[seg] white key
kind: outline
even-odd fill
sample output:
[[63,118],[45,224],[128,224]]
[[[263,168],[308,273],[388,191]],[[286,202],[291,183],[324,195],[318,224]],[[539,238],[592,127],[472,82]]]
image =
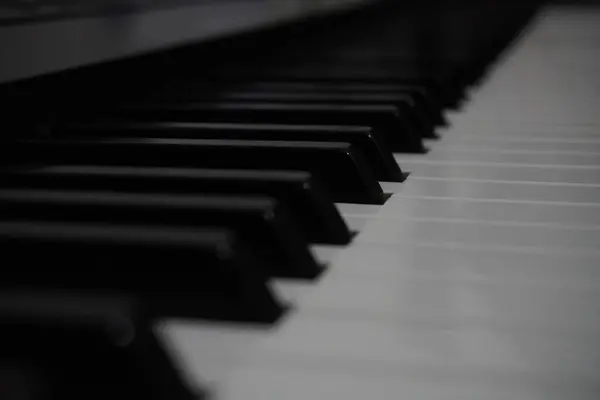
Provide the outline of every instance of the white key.
[[586,142],[543,142],[531,141],[527,142],[511,141],[495,141],[491,142],[480,140],[451,141],[449,136],[443,139],[446,141],[435,146],[438,149],[460,150],[507,151],[547,152],[565,152],[588,153],[596,154],[600,152],[600,143],[595,142],[591,144]]
[[417,219],[452,220],[475,222],[492,222],[500,224],[557,225],[570,228],[585,227],[600,227],[600,204],[580,204],[521,202],[457,198],[404,197],[401,193],[390,199],[386,205],[376,217],[385,219],[392,218]]
[[384,281],[388,279],[435,279],[452,282],[475,282],[484,281],[518,283],[534,282],[543,285],[556,285],[594,287],[600,287],[600,255],[591,253],[551,251],[537,249],[507,248],[485,248],[459,244],[416,244],[398,243],[389,245],[368,243],[356,243],[337,257],[327,274],[327,279],[347,278]]
[[594,206],[600,202],[600,185],[585,185],[565,183],[560,184],[544,183],[503,182],[497,181],[457,179],[422,178],[416,176],[406,183],[401,192],[401,196],[444,198],[456,198],[490,200],[499,200],[513,202],[551,203],[566,204],[581,204]]
[[559,249],[577,251],[600,252],[600,228],[593,227],[587,228],[581,227],[575,228],[556,226],[546,226],[484,223],[478,222],[435,220],[393,220],[394,224],[383,218],[378,218],[371,221],[367,227],[360,233],[356,240],[365,243],[467,243],[472,246],[491,247],[506,247]]
[[508,151],[489,149],[460,149],[433,147],[432,151],[425,157],[417,155],[404,155],[398,154],[394,157],[402,167],[405,162],[422,162],[432,164],[448,165],[453,163],[476,164],[480,163],[497,164],[541,165],[554,166],[558,165],[571,166],[596,166],[600,164],[600,152],[596,153],[590,152],[546,152]]
[[459,161],[454,163],[434,164],[418,161],[405,161],[402,167],[417,176],[424,177],[447,179],[475,179],[495,181],[554,183],[566,183],[600,185],[600,166],[542,166],[502,164],[470,163]]

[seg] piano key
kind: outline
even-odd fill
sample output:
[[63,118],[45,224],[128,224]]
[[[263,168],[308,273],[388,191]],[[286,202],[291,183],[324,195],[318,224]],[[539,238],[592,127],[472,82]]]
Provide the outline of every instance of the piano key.
[[422,178],[412,177],[402,187],[402,196],[409,196],[443,198],[461,198],[479,200],[495,200],[511,202],[548,203],[594,205],[600,203],[600,186],[594,185],[563,183],[501,182],[503,181],[456,179]]
[[87,399],[104,399],[117,393],[129,397],[143,396],[155,399],[172,399],[189,400],[205,398],[206,390],[196,380],[191,386],[177,364],[172,363],[153,333],[144,305],[135,297],[112,294],[84,294],[71,291],[3,290],[0,294],[0,326],[4,335],[0,346],[3,357],[3,393],[10,398],[34,398],[50,396],[65,399],[79,399],[84,392]]
[[568,138],[551,138],[545,139],[541,138],[529,139],[499,139],[487,140],[483,139],[463,140],[459,138],[447,141],[439,146],[440,149],[463,150],[506,151],[552,152],[564,152],[593,153],[595,154],[600,152],[600,140],[592,139],[580,139]]
[[452,139],[474,139],[483,140],[488,138],[492,141],[496,141],[501,138],[508,140],[522,139],[549,138],[558,138],[567,139],[572,138],[577,140],[582,139],[590,140],[598,139],[599,135],[596,127],[592,124],[564,123],[554,123],[550,122],[540,123],[529,123],[514,121],[503,121],[499,124],[489,125],[482,129],[482,123],[468,119],[463,119],[460,125],[460,131],[453,132]]
[[240,169],[281,170],[305,170],[315,174],[321,179],[336,201],[361,203],[382,204],[385,200],[384,193],[368,167],[362,154],[349,143],[297,142],[291,143],[267,141],[252,141],[185,139],[112,139],[99,141],[83,140],[43,140],[6,144],[3,148],[5,163],[34,161],[38,163],[67,164],[88,164],[134,166],[153,166]]
[[[467,387],[467,393],[484,386],[487,390],[478,393],[493,393],[505,386],[511,387],[517,383],[517,393],[535,388],[548,388],[557,379],[564,379],[572,384],[561,383],[562,395],[577,387],[589,395],[596,386],[598,378],[594,358],[586,349],[593,339],[563,341],[561,337],[540,338],[537,333],[518,334],[514,332],[467,327],[444,329],[409,327],[401,329],[395,321],[387,322],[356,318],[329,318],[308,313],[295,318],[277,335],[273,335],[260,350],[261,357],[251,365],[243,364],[234,378],[227,382],[240,382],[237,378],[270,365],[284,371],[291,367],[319,370],[323,374],[369,377],[378,376],[405,376],[425,378],[443,386],[452,382],[451,387]],[[525,373],[529,385],[521,384]],[[365,342],[365,338],[370,338],[370,345],[359,345]],[[427,393],[422,387],[416,393]],[[340,393],[330,389],[327,393]],[[553,364],[546,360],[557,360]]]
[[223,194],[241,196],[269,196],[285,204],[309,240],[321,243],[346,244],[351,240],[351,235],[343,219],[333,205],[332,200],[320,181],[308,173],[297,171],[269,171],[186,169],[182,168],[122,167],[73,165],[75,166],[49,166],[32,169],[10,170],[0,171],[0,187],[5,189],[12,188],[29,188],[95,190],[140,193],[189,194]]
[[420,153],[425,152],[420,135],[403,114],[393,106],[383,105],[314,104],[308,103],[287,104],[275,103],[231,102],[144,102],[136,104],[123,104],[115,110],[107,111],[107,118],[159,121],[243,123],[338,125],[353,125],[371,127],[376,135],[381,135],[393,151]]
[[[550,287],[559,286],[600,288],[600,270],[596,266],[600,260],[600,253],[567,251],[552,249],[495,248],[471,246],[467,243],[397,243],[391,244],[355,243],[336,256],[331,263],[327,273],[328,279],[380,280],[424,279],[452,282],[482,282],[533,283]],[[378,263],[369,262],[376,258]]]
[[548,183],[564,183],[596,185],[600,184],[600,167],[596,166],[529,165],[507,164],[470,163],[459,161],[441,164],[429,163],[422,160],[405,161],[402,163],[405,169],[422,177],[453,179],[473,179],[494,181]]
[[396,243],[400,242],[423,243],[469,243],[473,245],[484,247],[509,247],[571,249],[575,251],[594,251],[600,247],[600,227],[595,226],[589,227],[567,227],[552,225],[543,226],[522,224],[504,224],[500,223],[463,221],[403,219],[396,224],[391,224],[384,219],[373,219],[355,240],[366,243]]
[[344,214],[343,216],[346,222],[350,228],[353,232],[359,232],[366,226],[369,221],[365,216],[366,215],[362,215],[358,214],[359,215]]
[[[491,400],[504,400],[508,398],[535,399],[537,393],[552,393],[555,397],[545,397],[557,400],[577,393],[577,399],[586,400],[594,400],[597,388],[592,384],[562,387],[556,390],[550,383],[546,386],[540,381],[534,390],[530,379],[526,383],[517,377],[512,379],[504,378],[502,374],[495,379],[490,379],[489,373],[453,373],[449,370],[422,368],[416,366],[390,369],[386,367],[368,365],[352,370],[341,366],[323,368],[318,359],[311,363],[289,357],[280,359],[258,360],[253,367],[240,368],[220,389],[223,398],[257,400],[271,397],[298,400],[306,398],[339,398],[352,399],[371,398],[383,400],[394,400],[399,392],[411,397],[421,397],[432,400],[454,400],[470,398],[475,399],[484,397]],[[384,374],[372,374],[373,369],[391,372]]]
[[214,77],[241,77],[262,80],[266,79],[302,80],[312,80],[330,82],[347,81],[361,83],[398,83],[421,84],[434,87],[442,87],[446,84],[451,84],[448,80],[453,72],[441,65],[431,65],[423,66],[418,64],[415,59],[411,57],[393,65],[387,63],[379,64],[370,59],[360,63],[356,63],[333,60],[325,60],[313,59],[308,61],[296,63],[274,63],[267,67],[254,60],[245,60],[234,65],[225,65],[217,71],[213,71]]
[[[458,159],[460,162],[471,163],[506,164],[535,165],[540,165],[585,166],[590,166],[597,165],[600,161],[600,153],[568,152],[555,151],[539,152],[517,151],[502,151],[487,149],[455,149],[447,147],[445,148],[435,148],[428,154],[427,163],[455,163]],[[410,155],[402,155],[396,154],[395,159],[400,163],[406,160],[410,161],[416,159]]]
[[[445,118],[442,113],[442,107],[439,102],[427,88],[416,84],[380,83],[329,82],[311,81],[255,81],[248,83],[240,84],[238,90],[256,91],[291,92],[306,93],[322,91],[343,94],[366,96],[381,96],[394,98],[408,94],[417,104],[427,110],[427,116],[437,125],[446,125]],[[179,90],[185,90],[186,86],[182,85],[183,87]]]
[[376,205],[350,204],[349,203],[339,203],[335,205],[341,214],[345,216],[366,215],[375,215],[381,211],[383,207]]
[[380,182],[380,184],[383,190],[387,193],[391,195],[401,192],[404,188],[404,186],[403,185],[396,182]]
[[[406,116],[412,123],[421,137],[436,137],[434,131],[433,123],[418,98],[408,93],[390,94],[380,94],[358,93],[346,92],[348,93],[324,92],[320,91],[302,92],[292,91],[288,92],[266,91],[227,91],[217,93],[214,97],[220,101],[234,101],[280,103],[350,104],[357,105],[390,105],[396,107],[401,114]],[[194,96],[194,100],[200,99]]]
[[286,91],[268,90],[234,90],[219,92],[214,95],[221,101],[252,101],[302,103],[349,104],[376,104],[374,105],[389,104],[398,107],[404,105],[411,109],[417,105],[413,95],[409,93],[367,93],[351,92],[341,93],[334,90],[330,91],[320,90],[317,88],[309,91],[293,90]]
[[367,127],[349,126],[278,125],[244,124],[155,122],[151,123],[129,122],[107,123],[83,124],[68,126],[59,130],[58,135],[78,138],[129,137],[148,137],[204,139],[264,140],[294,142],[292,141],[339,142],[350,143],[362,152],[377,179],[387,181],[404,181],[405,177],[392,155],[384,139]]
[[434,94],[435,98],[443,105],[450,105],[463,95],[461,83],[454,81],[448,72],[424,70],[428,67],[417,66],[414,62],[410,62],[396,66],[386,66],[368,65],[364,66],[346,65],[339,63],[320,63],[311,65],[301,64],[290,67],[286,66],[274,66],[270,68],[246,62],[242,65],[220,67],[219,71],[204,77],[217,81],[230,81],[234,79],[253,80],[304,81],[315,81],[327,83],[347,82],[351,84],[361,84],[365,83],[415,85],[423,87]]
[[263,197],[222,197],[214,196],[141,194],[86,191],[69,191],[2,189],[0,193],[0,203],[2,207],[0,218],[5,221],[16,221],[32,219],[60,222],[64,221],[73,222],[83,221],[95,223],[111,223],[132,224],[140,226],[168,226],[188,228],[219,227],[233,230],[240,235],[243,240],[254,245],[254,250],[265,259],[264,267],[269,275],[310,279],[319,275],[322,269],[317,263],[307,248],[307,244],[297,228],[294,220],[285,207],[272,199]]
[[[80,292],[117,293],[139,296],[149,308],[152,315],[180,316],[231,321],[248,321],[264,324],[271,324],[283,315],[286,307],[275,297],[267,286],[263,267],[264,261],[255,253],[255,249],[228,230],[182,229],[167,227],[145,227],[98,223],[37,221],[32,219],[19,221],[0,221],[0,244],[8,266],[3,273],[2,292],[15,288],[64,289],[69,288]],[[48,265],[49,260],[55,261]]]
[[[584,325],[587,329],[578,330],[569,340],[569,324],[564,322],[579,322],[584,315],[597,322],[597,308],[592,305],[598,294],[587,293],[581,299],[566,301],[556,311],[556,318],[552,318],[555,302],[551,299],[540,297],[544,290],[529,293],[519,288],[507,286],[511,292],[504,296],[498,286],[490,293],[481,295],[481,299],[471,293],[466,285],[464,296],[448,294],[447,303],[448,315],[453,312],[460,313],[472,307],[483,314],[493,311],[483,305],[501,299],[496,305],[500,311],[502,321],[497,325],[509,324],[503,329],[493,326],[493,316],[489,327],[476,318],[461,325],[463,318],[456,318],[454,324],[410,323],[399,318],[384,318],[360,312],[341,314],[336,317],[335,313],[308,308],[298,313],[264,343],[261,353],[264,359],[280,359],[285,366],[285,359],[305,360],[308,364],[322,359],[323,365],[335,366],[385,368],[427,366],[449,371],[454,362],[458,370],[477,370],[482,368],[489,373],[502,371],[514,374],[531,372],[532,358],[539,360],[535,364],[542,378],[544,374],[584,378],[593,382],[599,372],[593,367],[595,357],[584,350],[594,339],[597,328],[589,322]],[[502,351],[502,347],[491,346],[490,339],[506,337],[513,339],[527,348],[525,359]],[[526,301],[530,309],[519,310],[519,300]],[[364,342],[365,338],[372,338],[371,346],[356,345]],[[543,363],[544,355],[557,361],[551,364]],[[547,327],[551,331],[541,338],[539,332]],[[525,326],[510,327],[517,320],[522,321]],[[578,316],[578,306],[585,302],[586,306]],[[434,286],[420,292],[436,293]],[[393,298],[388,304],[392,305],[402,299]],[[407,300],[415,302],[415,307],[422,303],[417,299]],[[534,320],[528,321],[525,315],[531,315]],[[439,304],[444,304],[443,299],[438,299]],[[520,294],[511,298],[508,294]],[[441,310],[431,307],[436,313]]]
[[377,214],[377,218],[433,219],[489,222],[511,224],[544,225],[554,225],[573,228],[582,227],[600,227],[600,204],[579,204],[524,202],[516,202],[497,200],[490,200],[455,198],[439,198],[405,197],[398,193],[386,202],[387,206]]
[[[307,315],[345,319],[364,319],[410,325],[416,328],[452,329],[457,327],[496,330],[508,330],[521,334],[543,329],[546,336],[563,337],[570,335],[590,338],[598,329],[598,307],[595,302],[600,296],[600,289],[597,285],[573,284],[564,284],[558,279],[538,282],[534,280],[522,281],[505,279],[499,280],[453,277],[430,277],[404,274],[400,276],[389,275],[383,280],[379,277],[353,277],[340,273],[323,283],[301,302],[301,312]],[[551,290],[556,297],[566,299],[558,304],[544,296]],[[362,296],[355,296],[359,290]]]
[[[268,326],[257,324],[223,322],[168,318],[156,321],[153,330],[172,360],[176,360],[181,370],[186,372],[185,377],[192,385],[200,376],[200,383],[210,388],[210,395],[215,396],[221,395],[219,385],[230,373],[234,371],[272,329],[277,329],[277,326]],[[182,345],[195,348],[192,354],[185,354],[177,352]],[[203,340],[198,340],[200,336]]]

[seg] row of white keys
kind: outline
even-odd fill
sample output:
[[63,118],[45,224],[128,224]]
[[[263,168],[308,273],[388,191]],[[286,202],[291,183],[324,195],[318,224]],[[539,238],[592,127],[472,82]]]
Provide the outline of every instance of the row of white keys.
[[[383,185],[394,196],[382,207],[339,205],[349,220],[364,227],[354,244],[343,250],[319,247],[317,253],[334,261],[325,275],[315,285],[284,293],[296,303],[295,310],[278,325],[266,330],[181,322],[163,327],[169,342],[195,380],[213,383],[215,399],[239,400],[290,399],[566,399],[596,399],[600,389],[600,352],[595,343],[600,334],[600,241],[598,234],[600,183],[592,172],[597,168],[594,129],[597,117],[587,108],[562,107],[566,102],[581,103],[590,96],[580,77],[572,78],[565,64],[579,72],[594,71],[586,65],[577,65],[579,52],[568,49],[569,64],[559,56],[560,50],[574,41],[584,41],[598,32],[593,28],[600,18],[577,13],[549,11],[542,16],[482,89],[473,96],[473,103],[466,113],[454,117],[452,127],[439,143],[432,143],[432,153],[421,158],[398,156],[402,167],[413,171],[406,183]],[[564,46],[547,47],[548,37],[555,38],[554,28],[567,36]],[[556,124],[566,131],[574,125],[573,141],[545,129]],[[563,77],[577,90],[569,99],[563,98]],[[482,133],[479,138],[468,137],[489,128],[494,134]],[[596,59],[585,54],[582,64]],[[590,50],[584,45],[576,47],[586,54]],[[487,152],[489,158],[477,156],[479,150]]]

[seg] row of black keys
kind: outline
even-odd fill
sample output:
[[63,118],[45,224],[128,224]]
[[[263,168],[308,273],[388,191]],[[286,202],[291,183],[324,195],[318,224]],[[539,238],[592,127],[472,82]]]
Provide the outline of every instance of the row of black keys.
[[[69,260],[78,263],[87,254],[88,265],[115,266],[143,265],[146,271],[158,270],[167,261],[182,272],[172,276],[172,285],[182,292],[186,289],[178,283],[184,274],[201,279],[187,288],[199,299],[170,302],[160,297],[155,307],[170,315],[174,312],[200,317],[271,322],[280,316],[285,307],[270,295],[264,284],[264,275],[312,279],[323,269],[308,251],[307,243],[348,244],[352,235],[334,206],[333,201],[382,204],[386,197],[377,180],[401,181],[406,177],[395,162],[385,137],[399,136],[397,142],[402,143],[402,129],[377,130],[379,115],[368,112],[372,126],[350,125],[259,125],[253,124],[141,122],[137,113],[126,122],[76,124],[62,127],[52,139],[14,142],[3,147],[9,166],[3,171],[0,198],[4,234],[12,240],[9,251],[19,253],[25,265],[37,265],[26,257]],[[89,268],[80,276],[68,274],[74,285],[108,286],[124,290],[140,287],[138,271],[120,271],[118,280],[104,267],[104,272],[93,279],[85,279]],[[23,268],[14,272],[14,281],[24,280],[29,284],[56,284],[66,279],[59,274],[39,274],[34,277]],[[223,299],[233,272],[238,286],[232,299]],[[392,111],[381,115],[383,119],[401,116],[392,104],[372,107]],[[196,232],[203,227],[233,230],[234,235],[221,232]],[[195,272],[189,260],[201,260],[207,267]],[[314,106],[321,123],[335,123]],[[94,226],[108,221],[132,226]],[[337,116],[337,108],[324,106],[325,111]],[[157,280],[165,289],[171,277]],[[118,260],[113,260],[115,243],[119,245]],[[29,252],[34,241],[36,252]],[[297,114],[304,115],[308,106]]]
[[[263,107],[234,108],[230,115],[224,106],[214,113],[229,122],[160,122],[164,119],[182,121],[212,115],[200,107],[182,107],[179,114],[167,115],[145,105],[120,109],[119,118],[54,126],[51,138],[6,143],[1,150],[6,164],[0,173],[0,247],[6,260],[18,260],[18,267],[4,270],[0,325],[10,346],[3,346],[4,358],[11,361],[8,378],[11,392],[35,395],[45,388],[69,398],[80,393],[73,381],[84,387],[98,384],[97,376],[104,376],[104,385],[89,396],[101,398],[117,388],[120,396],[193,400],[207,392],[202,388],[190,388],[173,365],[151,328],[156,316],[178,316],[271,324],[280,318],[288,307],[270,291],[267,281],[271,276],[314,280],[323,268],[308,250],[308,243],[348,244],[353,237],[333,201],[382,204],[386,198],[378,181],[403,181],[406,176],[395,162],[391,150],[410,150],[405,145],[410,139],[421,146],[422,136],[431,136],[429,130],[409,132],[398,123],[408,115],[392,104],[341,107],[313,104],[297,107],[283,103],[265,109],[283,111],[274,126]],[[326,125],[294,125],[298,120]],[[263,124],[252,123],[256,115],[265,119]]]
[[[141,293],[157,315],[181,315],[205,318],[273,323],[285,312],[286,306],[269,291],[266,282],[269,276],[314,279],[323,269],[308,249],[308,243],[348,244],[353,236],[332,202],[383,204],[387,198],[378,181],[403,181],[407,176],[394,160],[392,152],[425,153],[423,138],[435,138],[435,127],[444,123],[440,88],[409,78],[400,80],[366,68],[367,82],[342,77],[313,80],[257,81],[214,93],[202,79],[170,83],[140,99],[98,109],[75,108],[43,129],[45,137],[4,143],[1,150],[4,164],[0,178],[1,236],[5,254],[19,256],[24,267],[8,271],[4,283],[12,286],[65,287]],[[31,273],[46,260],[61,260],[62,267],[45,274]],[[171,275],[161,272],[164,265],[172,265]],[[86,269],[76,268],[83,262]]]

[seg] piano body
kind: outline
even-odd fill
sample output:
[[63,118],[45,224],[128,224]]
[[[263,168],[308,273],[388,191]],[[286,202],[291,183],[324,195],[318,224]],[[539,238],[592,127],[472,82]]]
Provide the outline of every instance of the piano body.
[[145,398],[160,399],[597,399],[600,392],[600,143],[598,114],[600,13],[593,5],[486,2],[425,2],[325,0],[182,1],[6,2],[0,9],[0,97],[3,113],[0,177],[0,244],[3,266],[0,293],[0,398],[5,399]]

